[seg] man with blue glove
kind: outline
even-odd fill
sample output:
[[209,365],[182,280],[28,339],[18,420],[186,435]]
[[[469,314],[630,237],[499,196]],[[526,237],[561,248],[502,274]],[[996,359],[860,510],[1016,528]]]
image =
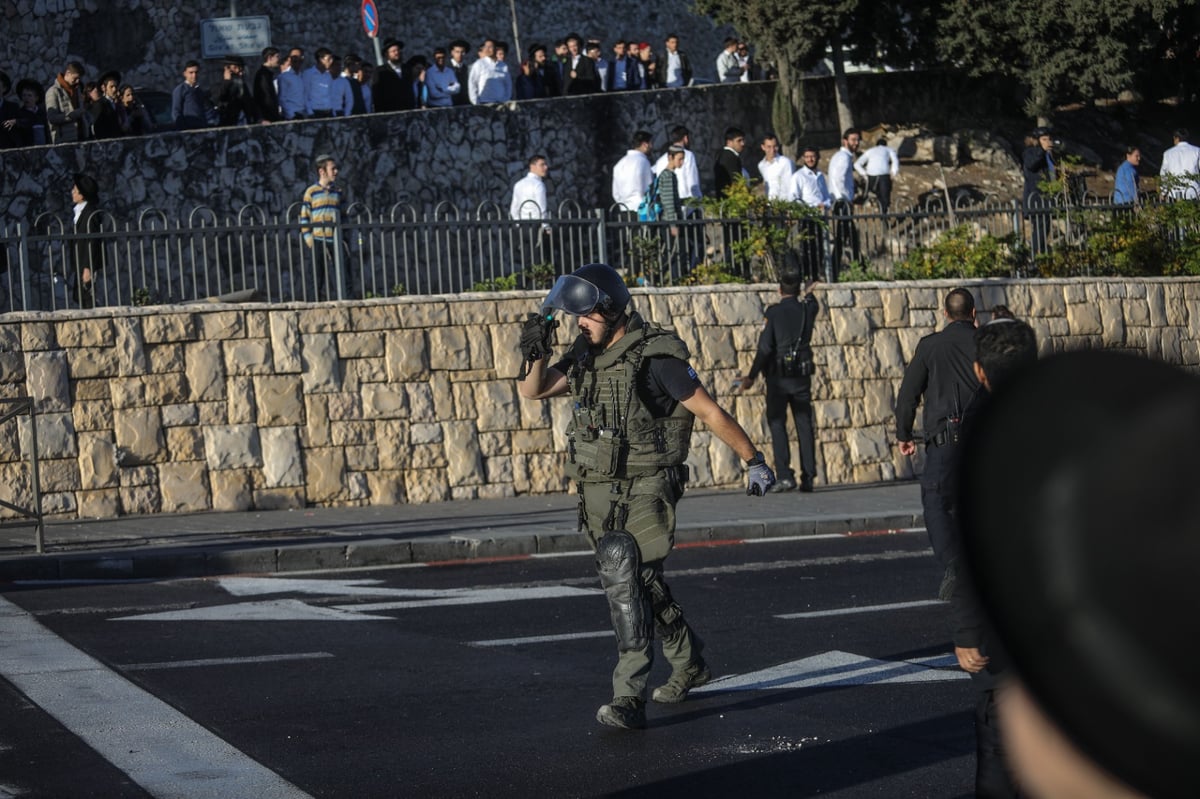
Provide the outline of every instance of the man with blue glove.
[[[579,486],[581,526],[596,552],[598,573],[609,603],[618,649],[618,662],[613,674],[613,700],[598,709],[598,722],[627,730],[646,727],[645,700],[653,656],[653,639],[656,633],[673,671],[668,681],[650,694],[657,703],[681,703],[691,689],[707,683],[712,675],[701,654],[703,644],[684,618],[665,581],[662,566],[674,543],[675,509],[688,479],[687,459],[694,420],[698,418],[747,464],[749,495],[765,495],[776,479],[742,428],[707,392],[688,362],[689,351],[674,333],[649,323],[630,307],[631,297],[621,277],[607,264],[589,264],[557,280],[539,314],[529,314],[519,342],[525,361],[518,387],[523,398],[541,400],[568,394],[576,401],[567,430],[569,471]],[[558,310],[577,318],[580,333],[568,353],[549,366]]]

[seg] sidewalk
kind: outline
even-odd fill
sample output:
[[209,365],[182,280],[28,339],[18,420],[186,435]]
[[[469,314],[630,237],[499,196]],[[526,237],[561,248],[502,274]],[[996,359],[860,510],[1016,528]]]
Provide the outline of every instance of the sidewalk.
[[[576,531],[577,497],[563,494],[411,505],[183,514],[49,522],[45,525],[45,554],[36,555],[33,525],[13,520],[0,525],[0,581],[35,579],[153,578],[275,572],[512,557],[587,550],[587,541]],[[820,489],[810,495],[794,492],[755,498],[733,491],[698,490],[687,494],[678,507],[676,543],[912,528],[923,525],[919,485],[914,482]]]

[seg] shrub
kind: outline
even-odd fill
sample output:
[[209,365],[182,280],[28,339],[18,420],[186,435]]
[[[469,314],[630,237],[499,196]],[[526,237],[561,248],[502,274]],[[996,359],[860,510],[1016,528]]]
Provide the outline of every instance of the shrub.
[[912,250],[904,261],[896,266],[895,278],[909,280],[947,278],[972,278],[1009,276],[1017,270],[1024,260],[1022,245],[1017,242],[1015,235],[996,237],[965,223],[945,231],[931,243]]

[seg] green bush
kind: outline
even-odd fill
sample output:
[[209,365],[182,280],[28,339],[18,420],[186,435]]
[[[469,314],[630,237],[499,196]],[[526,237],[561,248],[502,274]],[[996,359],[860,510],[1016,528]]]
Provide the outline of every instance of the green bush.
[[930,244],[913,249],[904,261],[896,266],[894,278],[908,280],[947,278],[973,278],[1009,276],[1019,268],[1024,260],[1024,249],[1013,234],[999,238],[987,233],[977,231],[972,225],[964,223],[946,231]]

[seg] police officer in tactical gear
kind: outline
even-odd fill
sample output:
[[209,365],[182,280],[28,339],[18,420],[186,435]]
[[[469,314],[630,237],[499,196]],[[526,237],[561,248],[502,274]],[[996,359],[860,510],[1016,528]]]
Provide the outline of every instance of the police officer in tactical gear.
[[942,331],[925,336],[919,341],[911,363],[906,368],[896,402],[897,443],[901,454],[910,456],[916,453],[913,428],[917,406],[924,396],[923,421],[925,452],[925,467],[921,479],[922,504],[926,526],[934,553],[947,571],[940,592],[944,599],[952,584],[954,561],[958,554],[957,538],[954,532],[955,473],[956,449],[960,441],[962,418],[974,402],[979,385],[974,372],[975,352],[975,300],[967,289],[956,288],[945,297],[944,314],[949,323]]
[[771,491],[782,492],[797,489],[797,483],[791,465],[790,441],[787,428],[787,414],[790,407],[798,435],[801,466],[800,491],[811,492],[816,471],[811,396],[811,384],[814,367],[811,338],[819,305],[811,291],[815,281],[806,286],[801,300],[800,272],[798,267],[785,267],[780,274],[780,302],[766,309],[766,320],[759,338],[757,351],[749,373],[738,380],[736,390],[743,391],[750,387],[760,372],[766,376],[766,414],[771,435],[775,470],[778,480]]
[[[518,388],[523,398],[543,400],[569,393],[575,402],[568,428],[568,467],[580,490],[580,525],[595,550],[597,569],[609,603],[619,656],[613,675],[613,701],[598,708],[597,720],[605,725],[627,729],[644,728],[647,682],[653,660],[653,639],[656,633],[673,671],[667,683],[653,690],[652,700],[664,703],[682,702],[690,690],[712,679],[702,654],[703,643],[684,618],[665,581],[662,566],[673,545],[676,507],[688,478],[687,459],[694,418],[698,418],[747,463],[750,495],[762,495],[770,489],[775,477],[740,425],[713,400],[689,365],[686,345],[672,332],[649,323],[630,308],[630,295],[621,277],[607,264],[589,264],[557,280],[538,314],[529,314],[520,339],[525,362]],[[580,333],[569,352],[549,366],[557,310],[577,318]]]

